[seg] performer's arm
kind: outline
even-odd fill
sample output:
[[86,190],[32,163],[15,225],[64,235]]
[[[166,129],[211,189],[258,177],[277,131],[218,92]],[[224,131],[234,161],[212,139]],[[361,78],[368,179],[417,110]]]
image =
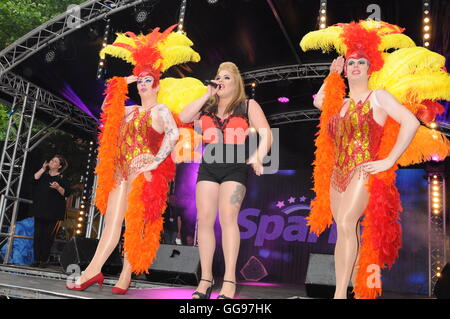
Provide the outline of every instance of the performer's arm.
[[44,173],[48,166],[48,162],[46,161],[45,161],[41,169],[37,171],[34,175],[34,179],[37,180],[39,180],[41,177],[43,173]]
[[163,124],[163,129],[165,134],[158,152],[155,156],[153,161],[138,171],[139,173],[156,169],[160,163],[161,163],[169,156],[176,144],[178,140],[179,136],[179,132],[175,121],[173,118],[172,114],[166,106],[158,106],[155,111],[157,115],[158,121]]
[[252,164],[256,174],[259,175],[262,173],[262,165],[264,157],[266,156],[270,149],[272,144],[272,134],[271,129],[266,118],[262,109],[258,103],[253,100],[249,100],[249,120],[251,124],[256,130],[261,138],[259,145],[256,152],[248,161],[248,163]]
[[388,156],[383,160],[371,162],[365,164],[365,170],[371,174],[375,174],[386,170],[392,167],[403,153],[406,149],[414,137],[416,132],[420,125],[420,123],[414,114],[409,111],[406,107],[401,104],[388,92],[384,90],[378,90],[375,92],[376,97],[380,104],[380,108],[389,116],[391,117],[400,124],[400,128],[396,142]]
[[[339,74],[339,76],[342,72],[344,68],[345,59],[341,56],[340,56],[332,61],[330,68],[330,73],[335,72]],[[324,96],[325,85],[323,83],[322,85],[317,93],[314,98],[313,104],[316,108],[321,109],[323,104]]]
[[198,119],[201,110],[204,104],[209,100],[211,96],[215,95],[218,91],[219,90],[219,86],[216,88],[211,87],[213,86],[208,86],[208,89],[206,93],[201,97],[189,104],[180,112],[179,117],[180,121],[184,123],[190,123]]

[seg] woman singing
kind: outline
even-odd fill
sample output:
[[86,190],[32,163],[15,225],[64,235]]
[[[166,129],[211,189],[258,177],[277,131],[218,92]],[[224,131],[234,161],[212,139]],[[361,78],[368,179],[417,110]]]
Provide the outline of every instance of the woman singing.
[[[207,93],[184,108],[180,115],[180,120],[186,123],[198,121],[201,127],[205,149],[199,169],[196,187],[196,199],[198,226],[198,242],[202,272],[201,280],[197,289],[193,294],[192,298],[209,298],[214,284],[212,270],[213,258],[216,244],[214,230],[214,225],[218,210],[222,234],[222,244],[225,262],[225,271],[222,289],[218,298],[222,299],[233,298],[235,294],[236,274],[236,265],[240,243],[240,234],[238,224],[238,214],[245,195],[249,163],[258,177],[263,173],[262,161],[270,148],[272,137],[269,125],[261,108],[257,102],[246,98],[243,81],[236,65],[230,62],[225,62],[220,65],[215,78],[216,88],[209,84]],[[261,138],[259,146],[254,154],[246,162],[245,143],[250,127],[254,127]]]

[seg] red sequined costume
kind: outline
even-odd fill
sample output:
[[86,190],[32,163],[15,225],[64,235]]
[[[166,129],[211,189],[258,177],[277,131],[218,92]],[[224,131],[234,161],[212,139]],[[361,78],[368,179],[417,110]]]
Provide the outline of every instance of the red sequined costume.
[[140,169],[150,164],[160,148],[164,135],[164,134],[156,131],[152,126],[151,110],[139,111],[138,108],[134,108],[131,119],[123,122],[120,128],[118,140],[118,155],[115,160],[116,164],[116,178],[127,180],[129,176],[133,176]]
[[[450,99],[450,78],[444,67],[446,58],[421,47],[417,47],[409,37],[403,34],[404,29],[382,21],[368,20],[334,25],[323,29],[310,32],[301,39],[300,46],[304,51],[320,49],[326,51],[334,49],[347,59],[354,55],[366,57],[370,64],[368,72],[370,76],[368,86],[372,91],[380,89],[388,92],[419,118],[431,120],[442,110],[429,102]],[[324,81],[324,92],[318,133],[315,142],[316,148],[313,174],[315,199],[311,201],[311,210],[307,219],[311,231],[319,235],[334,222],[330,205],[330,185],[341,191],[345,189],[352,175],[363,162],[384,159],[388,157],[397,140],[401,125],[388,116],[383,127],[376,125],[369,104],[355,105],[355,110],[341,118],[339,113],[343,105],[346,88],[344,81],[338,73],[332,71]],[[362,229],[356,277],[353,282],[355,298],[376,298],[382,291],[381,273],[373,269],[374,264],[380,269],[391,268],[398,256],[402,234],[400,223],[401,202],[395,183],[397,165],[405,166],[422,162],[437,156],[441,161],[449,154],[449,141],[440,133],[424,126],[420,126],[409,146],[391,168],[385,171],[369,176],[367,186],[370,195],[361,225]]]
[[369,100],[371,92],[364,102],[359,101],[356,105],[353,99],[348,100],[350,104],[347,112],[343,117],[338,113],[333,116],[329,122],[328,132],[334,143],[335,154],[334,167],[331,179],[331,186],[340,192],[344,192],[355,173],[359,174],[366,173],[362,171],[362,164],[377,159],[380,144],[383,133],[383,127],[376,122],[373,117],[373,109]]

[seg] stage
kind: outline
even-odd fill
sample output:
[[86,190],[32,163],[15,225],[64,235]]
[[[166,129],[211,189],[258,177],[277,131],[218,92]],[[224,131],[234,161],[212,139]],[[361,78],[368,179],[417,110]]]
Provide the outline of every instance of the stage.
[[[72,291],[65,288],[67,276],[59,266],[51,266],[43,269],[30,267],[10,265],[0,265],[0,298],[33,299],[190,299],[195,286],[150,282],[140,277],[133,280],[130,289],[126,295],[112,295],[111,290],[118,278],[105,276],[102,290],[97,284],[84,291]],[[313,299],[308,297],[304,286],[256,282],[250,283],[238,283],[236,299]],[[381,299],[429,299],[423,295],[413,295],[393,293],[385,291]],[[210,298],[216,299],[219,293],[220,281]]]

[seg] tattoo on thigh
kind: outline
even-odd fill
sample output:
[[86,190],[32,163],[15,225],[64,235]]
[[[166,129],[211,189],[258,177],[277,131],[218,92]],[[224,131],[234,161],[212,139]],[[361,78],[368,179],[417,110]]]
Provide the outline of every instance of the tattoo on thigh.
[[230,202],[232,205],[236,205],[239,206],[242,202],[245,195],[245,190],[246,190],[245,186],[241,185],[237,185],[233,193],[230,198]]

